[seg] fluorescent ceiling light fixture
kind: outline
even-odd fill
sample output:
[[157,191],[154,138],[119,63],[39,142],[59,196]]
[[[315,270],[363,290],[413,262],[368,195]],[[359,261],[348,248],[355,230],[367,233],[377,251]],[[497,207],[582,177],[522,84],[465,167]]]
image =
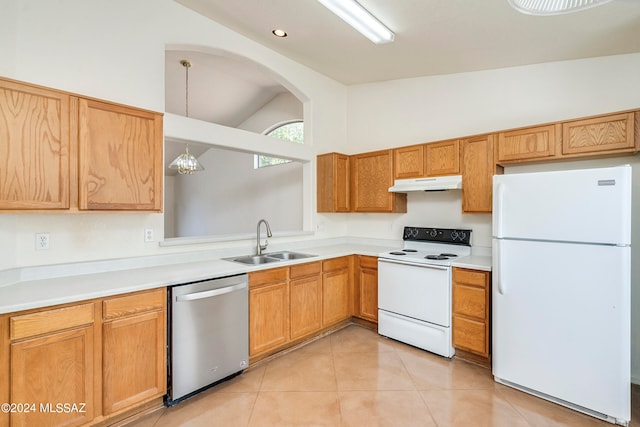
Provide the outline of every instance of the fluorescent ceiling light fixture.
[[395,34],[390,30],[375,17],[354,0],[317,0],[323,5],[358,31],[373,42],[377,44],[382,44],[394,41]]
[[525,14],[536,15],[553,15],[569,13],[590,8],[610,2],[612,0],[508,0],[509,4],[518,11]]

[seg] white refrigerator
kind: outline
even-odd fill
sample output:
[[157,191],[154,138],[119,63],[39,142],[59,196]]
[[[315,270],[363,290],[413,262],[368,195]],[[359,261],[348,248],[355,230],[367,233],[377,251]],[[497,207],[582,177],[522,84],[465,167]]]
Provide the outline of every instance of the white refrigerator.
[[496,381],[611,422],[626,425],[630,419],[630,292],[631,240],[631,166],[609,168],[501,175],[494,177],[493,229],[492,340],[492,371]]

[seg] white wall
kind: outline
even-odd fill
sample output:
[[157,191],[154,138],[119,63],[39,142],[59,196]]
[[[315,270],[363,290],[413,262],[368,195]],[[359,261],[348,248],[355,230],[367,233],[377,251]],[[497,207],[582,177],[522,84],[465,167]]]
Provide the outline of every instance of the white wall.
[[[37,0],[1,0],[2,4],[0,22],[0,74],[7,77],[157,111],[164,111],[164,53],[167,46],[196,47],[201,50],[240,56],[264,65],[279,81],[305,103],[304,121],[311,124],[306,130],[307,144],[322,146],[321,141],[346,141],[346,87],[284,57],[170,0],[91,0],[59,0],[52,2]],[[0,236],[3,240],[0,259],[0,270],[14,267],[134,256],[217,247],[223,244],[163,248],[154,243],[144,243],[143,232],[145,227],[153,228],[156,239],[162,238],[164,231],[163,214],[110,214],[80,213],[72,214],[0,215]],[[35,232],[49,232],[51,236],[51,250],[35,252]],[[328,227],[326,234],[334,236],[333,227]],[[314,173],[308,173],[312,189]],[[307,200],[305,209],[314,209]]]
[[250,117],[238,126],[238,128],[259,133],[263,133],[271,128],[275,125],[280,124],[284,122],[296,120],[303,120],[303,105],[292,93],[283,93],[277,95]]
[[199,161],[204,165],[205,170],[191,175],[179,175],[175,177],[175,204],[177,205],[175,226],[176,235],[169,235],[165,237],[207,236],[212,235],[255,233],[256,223],[263,218],[267,219],[273,232],[302,230],[302,165],[296,162],[263,168],[254,169],[254,154],[212,148],[199,157]]
[[[349,154],[491,132],[525,126],[629,109],[640,108],[640,85],[636,84],[640,70],[640,54],[632,54],[450,75],[416,78],[353,86],[349,86],[347,108],[348,142],[346,146],[330,142],[331,150]],[[419,195],[409,194],[408,214],[391,216],[368,214],[350,215],[348,233],[356,235],[369,235],[373,233],[380,238],[398,238],[404,225],[427,226],[459,225],[472,228],[474,245],[491,246],[490,215],[460,214],[461,200],[451,195]],[[434,203],[435,198],[447,199],[448,204]]]

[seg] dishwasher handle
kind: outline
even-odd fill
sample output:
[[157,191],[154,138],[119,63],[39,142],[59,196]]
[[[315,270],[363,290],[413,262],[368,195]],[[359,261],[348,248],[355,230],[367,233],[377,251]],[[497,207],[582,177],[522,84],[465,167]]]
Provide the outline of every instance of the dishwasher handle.
[[205,291],[182,295],[176,296],[176,302],[186,301],[190,301],[208,298],[217,296],[229,293],[246,288],[248,283],[240,283],[235,285],[227,286],[222,288]]

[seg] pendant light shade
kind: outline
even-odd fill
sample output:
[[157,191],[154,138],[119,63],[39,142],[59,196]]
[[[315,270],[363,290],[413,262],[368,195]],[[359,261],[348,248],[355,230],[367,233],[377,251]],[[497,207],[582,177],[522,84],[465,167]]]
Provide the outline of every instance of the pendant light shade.
[[[181,154],[170,163],[169,168],[172,169],[177,169],[179,174],[192,174],[197,171],[201,171],[205,169],[198,161],[196,157],[189,153],[188,144],[185,149],[185,153]],[[181,60],[180,63],[185,69],[185,116],[189,117],[188,105],[189,99],[189,69],[192,65],[190,61],[186,60]]]
[[169,166],[170,169],[177,169],[179,174],[192,174],[197,171],[201,171],[205,169],[204,168],[193,155],[189,153],[188,145],[187,144],[185,153],[180,154],[177,158],[173,160]]
[[525,14],[536,15],[553,15],[569,13],[590,8],[610,2],[612,0],[508,0],[509,4],[518,11]]

